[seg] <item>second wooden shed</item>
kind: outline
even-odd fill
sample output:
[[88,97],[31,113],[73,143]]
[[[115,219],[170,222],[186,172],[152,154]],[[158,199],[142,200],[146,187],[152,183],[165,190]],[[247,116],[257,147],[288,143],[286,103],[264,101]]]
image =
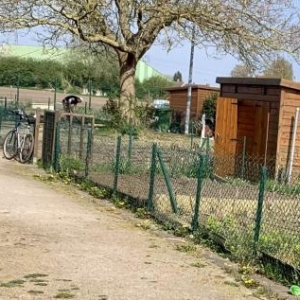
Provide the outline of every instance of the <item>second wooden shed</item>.
[[[219,88],[213,87],[208,86],[210,85],[192,85],[191,109],[191,119],[195,119],[200,117],[202,112],[203,104],[206,98],[213,93],[219,93]],[[170,106],[171,110],[180,114],[184,116],[186,112],[187,98],[188,87],[189,86],[185,85],[180,87],[170,87],[165,89],[169,94],[168,100],[170,101]]]
[[[217,101],[216,125],[215,134],[215,157],[227,156],[240,157],[244,153],[260,164],[266,164],[269,168],[274,170],[274,175],[278,175],[279,171],[287,174],[293,169],[293,175],[300,173],[300,132],[299,128],[294,140],[294,147],[292,150],[294,124],[296,108],[300,106],[300,83],[281,79],[259,78],[234,78],[220,77],[216,80],[220,85],[220,96]],[[221,175],[231,175],[237,171],[238,164],[233,159],[231,167],[224,171],[224,163],[215,166],[217,170]]]

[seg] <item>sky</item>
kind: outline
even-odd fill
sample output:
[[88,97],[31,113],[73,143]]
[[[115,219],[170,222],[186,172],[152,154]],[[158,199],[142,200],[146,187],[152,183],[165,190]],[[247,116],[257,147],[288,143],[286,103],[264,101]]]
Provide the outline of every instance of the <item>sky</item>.
[[[161,45],[153,45],[150,50],[144,55],[143,60],[156,70],[164,74],[172,77],[177,71],[181,72],[184,82],[188,82],[191,46],[190,42],[186,41],[170,51],[165,50]],[[196,84],[207,84],[211,86],[219,86],[216,82],[216,77],[230,77],[230,74],[234,67],[239,63],[236,59],[229,55],[216,57],[211,53],[207,55],[207,49],[202,49],[196,46],[195,45],[194,53],[194,57],[192,77],[192,82]],[[1,35],[0,42],[1,43],[24,45],[38,45],[38,43],[33,35],[29,34],[11,34],[5,36]],[[300,81],[300,66],[293,62],[293,68],[295,77],[294,81]]]
[[[153,46],[145,55],[144,59],[147,63],[160,72],[167,75],[173,76],[177,70],[181,72],[184,82],[188,82],[189,74],[190,55],[191,51],[191,45],[189,42],[185,42],[182,46],[179,46],[168,52],[161,46]],[[194,50],[194,56],[192,78],[192,82],[196,84],[208,84],[211,86],[219,86],[216,82],[216,77],[229,77],[232,70],[239,62],[230,55],[224,56],[217,58],[213,57],[212,55],[208,56],[205,50],[195,47]]]

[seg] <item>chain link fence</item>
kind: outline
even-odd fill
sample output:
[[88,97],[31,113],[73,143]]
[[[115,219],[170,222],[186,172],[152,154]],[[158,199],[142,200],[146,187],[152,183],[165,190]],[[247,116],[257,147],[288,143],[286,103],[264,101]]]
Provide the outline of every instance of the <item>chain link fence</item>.
[[288,181],[279,174],[275,167],[276,163],[272,158],[265,159],[250,157],[243,153],[237,157],[228,156],[216,157],[206,148],[196,149],[189,144],[181,145],[148,142],[142,141],[132,133],[121,136],[106,134],[101,128],[93,132],[90,124],[70,124],[70,120],[60,121],[57,132],[56,149],[59,159],[59,170],[64,171],[81,173],[84,177],[98,185],[108,188],[115,195],[120,194],[134,200],[136,206],[149,211],[156,219],[171,226],[182,224],[183,228],[191,229],[195,239],[204,238],[228,251],[237,260],[247,262],[256,258],[262,259],[266,270],[290,282],[300,282],[299,274],[300,266],[300,211],[299,206],[300,186],[296,172]]

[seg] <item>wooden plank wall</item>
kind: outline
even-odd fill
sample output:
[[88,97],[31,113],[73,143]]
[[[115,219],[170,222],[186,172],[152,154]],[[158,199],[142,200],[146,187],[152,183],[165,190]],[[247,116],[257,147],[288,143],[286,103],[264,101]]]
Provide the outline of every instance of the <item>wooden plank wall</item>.
[[[300,106],[300,91],[286,89],[282,91],[282,97],[280,119],[280,126],[278,136],[277,165],[287,171],[288,166],[288,162],[290,155],[290,151],[292,136],[293,125],[293,121],[295,116],[296,108]],[[294,158],[293,171],[294,171],[293,175],[300,174],[300,121],[298,124],[296,141],[295,146]]]
[[[191,115],[193,118],[197,118],[201,116],[204,101],[205,101],[206,97],[215,92],[215,91],[208,90],[204,89],[193,88],[192,91]],[[170,104],[170,108],[173,110],[177,112],[181,112],[185,113],[186,109],[187,95],[187,89],[183,89],[185,90],[178,90],[170,91],[170,97],[169,95]]]

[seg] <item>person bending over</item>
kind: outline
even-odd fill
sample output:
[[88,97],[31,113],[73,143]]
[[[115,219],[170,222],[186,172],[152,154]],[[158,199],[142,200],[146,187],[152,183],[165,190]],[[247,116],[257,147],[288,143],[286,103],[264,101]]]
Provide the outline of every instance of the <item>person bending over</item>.
[[67,95],[62,101],[63,108],[65,112],[69,113],[73,113],[75,108],[79,102],[80,103],[84,101],[83,100],[81,97],[74,95]]

